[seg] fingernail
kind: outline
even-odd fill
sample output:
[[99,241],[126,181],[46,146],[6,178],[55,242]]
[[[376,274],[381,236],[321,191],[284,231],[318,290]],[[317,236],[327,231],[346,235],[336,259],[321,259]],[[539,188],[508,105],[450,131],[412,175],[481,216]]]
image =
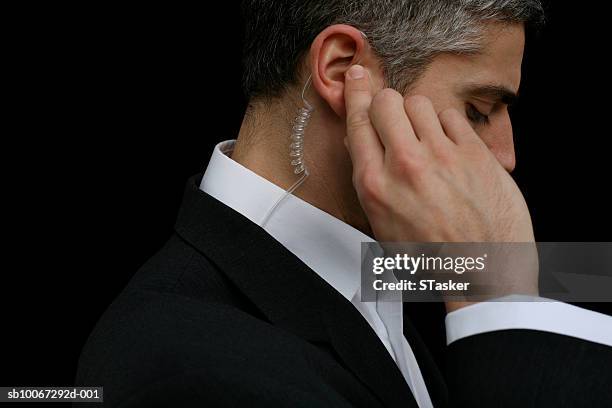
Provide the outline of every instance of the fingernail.
[[360,65],[354,65],[348,70],[347,74],[350,79],[354,79],[354,80],[363,78],[365,76],[365,72],[364,68]]

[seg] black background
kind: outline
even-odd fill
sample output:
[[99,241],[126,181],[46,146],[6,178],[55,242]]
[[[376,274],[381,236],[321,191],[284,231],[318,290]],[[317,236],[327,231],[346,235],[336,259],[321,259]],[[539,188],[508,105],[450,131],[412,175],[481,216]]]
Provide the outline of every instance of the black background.
[[[73,382],[78,354],[95,322],[135,271],[162,245],[171,232],[186,178],[205,169],[214,143],[236,137],[246,103],[240,91],[240,55],[242,27],[236,2],[212,6],[167,5],[163,6],[32,6],[3,15],[11,21],[3,60],[12,73],[4,78],[11,89],[3,134],[4,266],[2,272],[0,304],[0,330],[3,346],[0,385],[67,385]],[[608,46],[605,16],[589,3],[557,2],[548,11],[549,24],[536,43],[529,44],[520,102],[513,112],[518,163],[515,175],[531,209],[538,241],[610,241],[609,193],[610,160],[607,148],[609,112],[605,99],[608,70],[602,59]]]

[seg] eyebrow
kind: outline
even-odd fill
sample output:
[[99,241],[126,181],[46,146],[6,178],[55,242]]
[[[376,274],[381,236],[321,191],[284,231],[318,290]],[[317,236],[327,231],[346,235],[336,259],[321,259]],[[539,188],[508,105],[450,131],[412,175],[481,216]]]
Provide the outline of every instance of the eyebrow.
[[515,92],[504,86],[498,85],[471,85],[462,92],[463,94],[478,97],[482,97],[508,105],[514,104],[518,99],[518,94]]

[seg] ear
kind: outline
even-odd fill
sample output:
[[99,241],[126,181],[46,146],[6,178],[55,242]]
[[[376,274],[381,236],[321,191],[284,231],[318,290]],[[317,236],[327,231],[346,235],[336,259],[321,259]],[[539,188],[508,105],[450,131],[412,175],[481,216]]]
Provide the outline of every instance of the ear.
[[318,93],[338,116],[344,118],[346,113],[344,98],[344,90],[345,72],[353,65],[358,63],[369,69],[365,62],[370,60],[368,53],[367,41],[359,30],[349,25],[337,24],[328,27],[317,36],[312,44],[310,51],[310,65],[312,69],[312,84]]

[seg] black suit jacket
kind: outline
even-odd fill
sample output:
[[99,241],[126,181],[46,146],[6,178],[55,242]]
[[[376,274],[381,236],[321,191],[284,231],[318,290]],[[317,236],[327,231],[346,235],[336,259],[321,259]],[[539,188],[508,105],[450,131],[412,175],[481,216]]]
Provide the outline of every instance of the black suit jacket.
[[[99,321],[83,350],[79,363],[76,385],[104,386],[105,407],[212,407],[216,406],[315,407],[417,407],[415,401],[399,370],[376,335],[353,305],[262,229],[238,213],[198,189],[201,175],[189,179],[174,234],[160,251],[141,268]],[[445,366],[434,363],[430,353],[410,321],[405,319],[405,334],[416,356],[435,407],[457,406],[474,407],[510,406],[515,407],[548,406],[612,406],[612,353],[608,347],[567,337],[533,331],[514,330],[478,335],[457,341],[448,348]]]

